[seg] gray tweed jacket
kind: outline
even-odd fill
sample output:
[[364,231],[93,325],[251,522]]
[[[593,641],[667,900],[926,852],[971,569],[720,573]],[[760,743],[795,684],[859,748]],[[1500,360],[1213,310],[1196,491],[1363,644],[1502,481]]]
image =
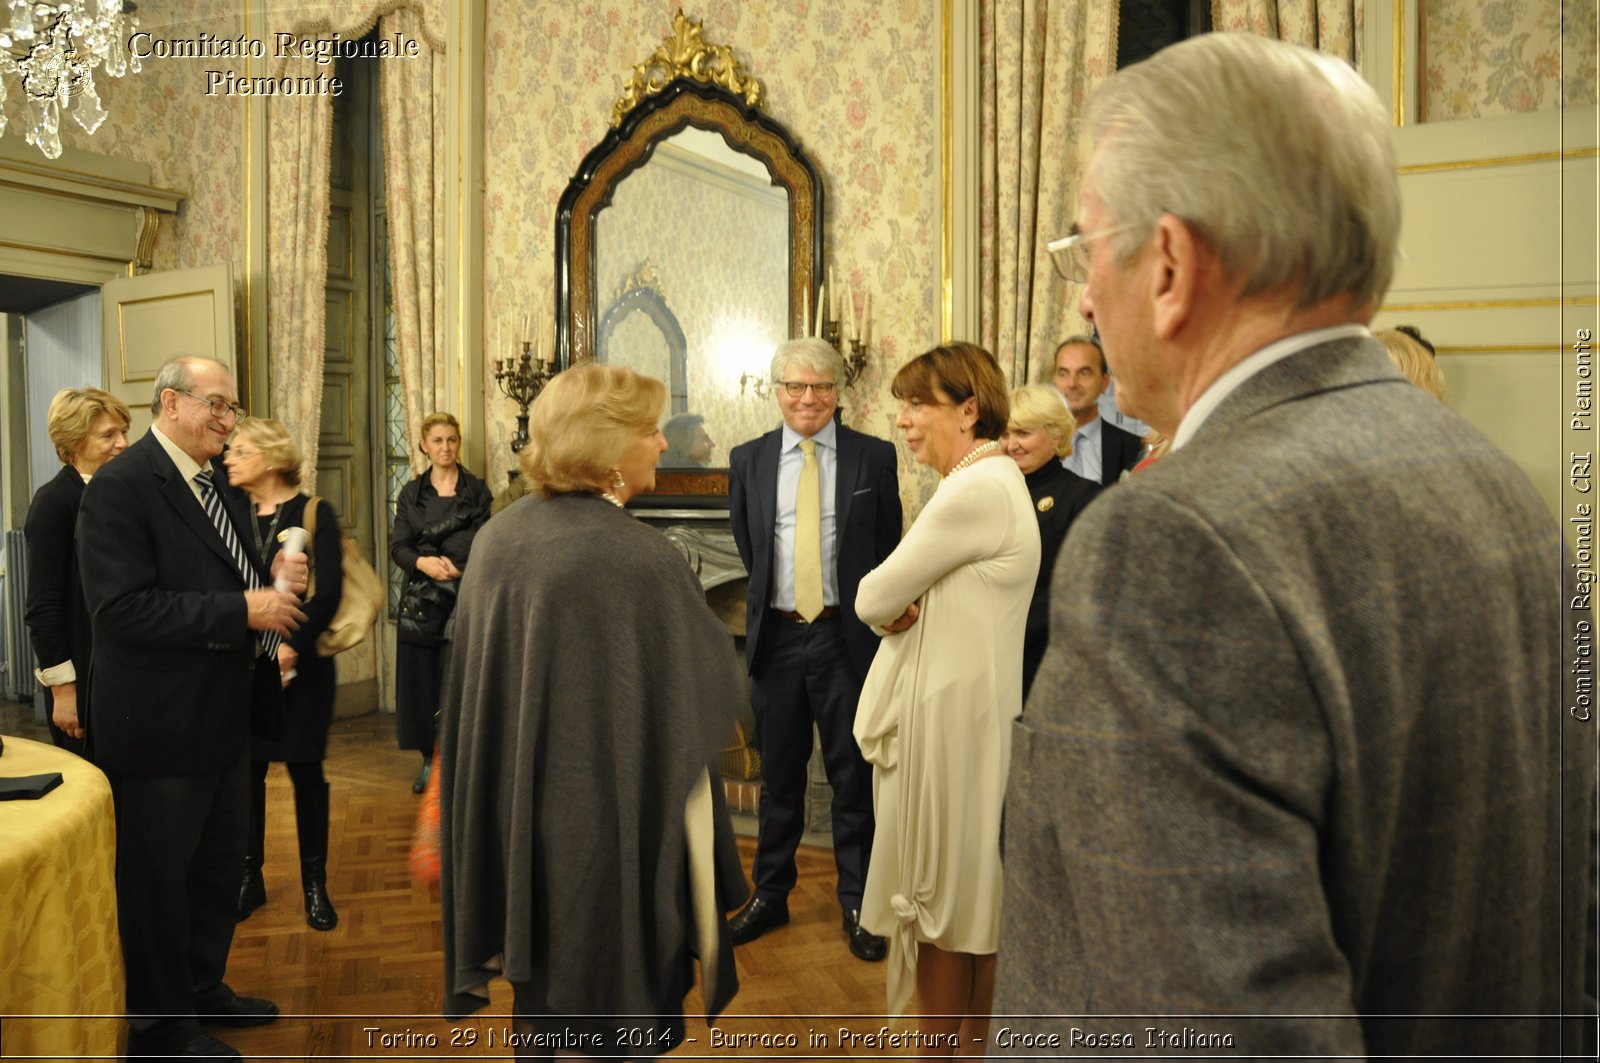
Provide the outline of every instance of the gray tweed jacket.
[[1050,645],[1016,733],[1006,812],[1006,872],[996,1014],[1061,1014],[1059,1020],[997,1019],[995,1027],[1059,1033],[1064,1049],[1226,1051],[1239,1055],[1544,1054],[1575,1047],[1575,1029],[1547,1016],[1581,1008],[1586,853],[1594,782],[1595,726],[1568,715],[1571,612],[1560,531],[1526,477],[1473,427],[1394,372],[1376,341],[1344,340],[1298,352],[1255,376],[1223,402],[1189,445],[1105,494],[1076,521],[1053,579]]

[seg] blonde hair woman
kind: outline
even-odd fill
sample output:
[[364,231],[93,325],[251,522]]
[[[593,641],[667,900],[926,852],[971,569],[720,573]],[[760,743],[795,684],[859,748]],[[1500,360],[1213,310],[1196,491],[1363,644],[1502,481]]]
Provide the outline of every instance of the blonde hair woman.
[[1070,455],[1076,421],[1059,391],[1051,385],[1033,384],[1016,389],[1010,395],[1010,419],[1001,439],[1007,453],[1022,471],[1039,525],[1041,549],[1041,561],[1027,617],[1023,657],[1023,696],[1025,700],[1048,643],[1048,591],[1056,560],[1073,520],[1101,490],[1101,486],[1064,468],[1061,460]]
[[657,426],[667,397],[663,384],[628,369],[589,363],[558,374],[532,406],[524,465],[532,497],[500,513],[479,535],[461,590],[441,723],[441,874],[447,1014],[465,1015],[488,1004],[487,982],[497,974],[512,982],[518,1032],[585,1034],[596,1055],[639,1058],[665,1053],[684,1038],[683,999],[694,983],[691,955],[699,956],[708,1019],[721,1011],[738,988],[731,939],[722,914],[741,903],[747,890],[713,762],[734,726],[734,708],[745,696],[732,639],[704,602],[703,590],[675,546],[622,508],[631,497],[652,487],[665,440]]
[[[301,882],[307,925],[322,932],[333,928],[339,919],[327,891],[327,860],[329,825],[329,787],[322,770],[335,695],[334,660],[318,656],[316,642],[332,620],[342,596],[342,549],[339,517],[327,500],[321,500],[315,512],[315,540],[307,546],[315,578],[315,595],[301,605],[307,620],[278,648],[279,666],[284,683],[282,739],[273,742],[252,736],[250,814],[245,866],[235,914],[242,921],[267,900],[264,877],[265,783],[271,761],[284,761],[292,783],[301,867]],[[303,456],[282,422],[266,418],[246,417],[239,421],[224,459],[230,484],[249,493],[255,518],[251,529],[259,555],[270,567],[286,528],[307,526],[310,498],[300,490]]]
[[1374,334],[1383,344],[1391,360],[1412,383],[1443,401],[1446,393],[1444,379],[1431,345],[1427,344],[1416,330],[1407,325],[1399,328],[1379,331]]
[[75,525],[84,486],[97,470],[126,449],[130,415],[127,405],[111,393],[93,387],[66,389],[56,394],[47,411],[47,432],[64,467],[34,494],[23,530],[28,549],[26,618],[35,655],[41,666],[37,674],[47,693],[50,708],[49,729],[54,744],[84,756],[87,722],[79,710],[86,710],[92,636],[75,550]]
[[403,487],[397,501],[395,523],[391,541],[391,558],[406,576],[398,612],[396,670],[396,735],[399,748],[419,751],[423,762],[411,790],[419,794],[426,788],[434,745],[446,626],[455,606],[457,583],[465,569],[475,533],[486,522],[492,498],[483,482],[458,463],[461,441],[459,421],[449,413],[435,412],[425,416],[420,429],[419,449],[429,458],[429,468]]

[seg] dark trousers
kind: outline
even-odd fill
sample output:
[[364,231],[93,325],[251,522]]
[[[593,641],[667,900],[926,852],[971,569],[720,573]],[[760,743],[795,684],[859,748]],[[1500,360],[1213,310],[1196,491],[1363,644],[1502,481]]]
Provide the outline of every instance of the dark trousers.
[[862,683],[851,668],[838,617],[805,624],[768,614],[761,655],[752,674],[752,698],[762,763],[758,845],[753,876],[756,896],[771,902],[785,898],[796,882],[795,854],[804,831],[807,766],[813,750],[813,724],[819,734],[825,770],[833,791],[832,820],[838,899],[843,909],[859,909],[874,833],[870,767],[863,759],[853,736],[853,723]]
[[236,761],[224,770],[209,775],[153,778],[118,776],[112,779],[117,825],[116,875],[120,929],[127,977],[127,1010],[137,1043],[149,1046],[181,1044],[200,1031],[194,1015],[223,994],[223,978],[236,920],[235,907],[243,865],[248,812],[248,762],[243,749]]

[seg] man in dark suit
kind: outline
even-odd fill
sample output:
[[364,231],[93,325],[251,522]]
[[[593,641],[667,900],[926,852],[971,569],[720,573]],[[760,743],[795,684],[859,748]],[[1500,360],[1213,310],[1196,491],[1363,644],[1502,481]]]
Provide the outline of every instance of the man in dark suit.
[[[235,922],[234,902],[243,865],[247,811],[247,747],[253,714],[269,720],[280,706],[276,644],[304,619],[294,594],[277,591],[252,543],[248,502],[228,488],[220,455],[241,412],[228,368],[209,359],[179,358],[164,364],[155,380],[152,429],[94,477],[84,490],[77,528],[80,566],[94,635],[90,719],[98,762],[111,780],[117,816],[117,891],[127,982],[131,1056],[239,1058],[230,1047],[200,1029],[200,1022],[239,1026],[272,1022],[278,1010],[270,1001],[239,996],[222,981]],[[294,591],[305,591],[304,556],[274,565]]]
[[[1099,499],[1074,525],[1051,591],[1050,643],[1016,736],[1006,807],[1006,871],[996,1011],[1063,1014],[1102,1047],[1132,1031],[1134,1052],[1222,1050],[1253,1058],[1548,1057],[1580,1049],[1579,1030],[1559,1016],[1581,1008],[1595,735],[1589,712],[1574,717],[1567,630],[1589,631],[1588,609],[1564,591],[1562,534],[1527,477],[1471,425],[1398,374],[1366,327],[1394,275],[1401,202],[1387,110],[1345,61],[1243,32],[1191,38],[1113,76],[1089,102],[1085,125],[1095,142],[1068,255],[1083,289],[1081,312],[1098,325],[1124,407],[1174,441],[1168,456]],[[1149,1016],[1116,1023],[1083,1015]]]
[[746,645],[763,773],[753,900],[730,924],[736,946],[788,922],[787,896],[796,882],[795,852],[804,830],[806,774],[816,727],[833,796],[832,819],[838,897],[852,953],[865,960],[882,959],[886,942],[859,927],[859,909],[874,833],[870,770],[852,737],[856,704],[879,638],[856,617],[854,605],[859,580],[888,556],[900,539],[902,520],[894,446],[852,430],[834,421],[842,365],[835,349],[815,338],[789,341],[779,346],[770,367],[784,426],[734,448],[730,456],[731,527],[748,574]]
[[1053,384],[1064,396],[1077,424],[1073,436],[1072,453],[1061,462],[1068,470],[1092,482],[1108,486],[1115,483],[1138,462],[1144,448],[1139,437],[1110,423],[1102,414],[1101,404],[1111,380],[1100,344],[1094,336],[1078,335],[1063,341],[1056,351]]

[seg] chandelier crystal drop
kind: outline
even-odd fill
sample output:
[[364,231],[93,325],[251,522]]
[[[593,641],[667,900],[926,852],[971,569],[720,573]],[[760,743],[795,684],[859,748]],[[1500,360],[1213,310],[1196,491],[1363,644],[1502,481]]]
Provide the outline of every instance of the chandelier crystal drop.
[[127,41],[139,24],[135,5],[127,0],[69,0],[50,4],[35,0],[2,0],[10,19],[0,16],[0,134],[4,133],[7,121],[4,109],[12,82],[20,93],[27,127],[25,140],[51,159],[58,158],[62,151],[59,133],[61,113],[68,110],[85,132],[92,135],[108,117],[96,89],[94,73],[97,67],[116,79],[141,69],[139,59],[127,51]]

